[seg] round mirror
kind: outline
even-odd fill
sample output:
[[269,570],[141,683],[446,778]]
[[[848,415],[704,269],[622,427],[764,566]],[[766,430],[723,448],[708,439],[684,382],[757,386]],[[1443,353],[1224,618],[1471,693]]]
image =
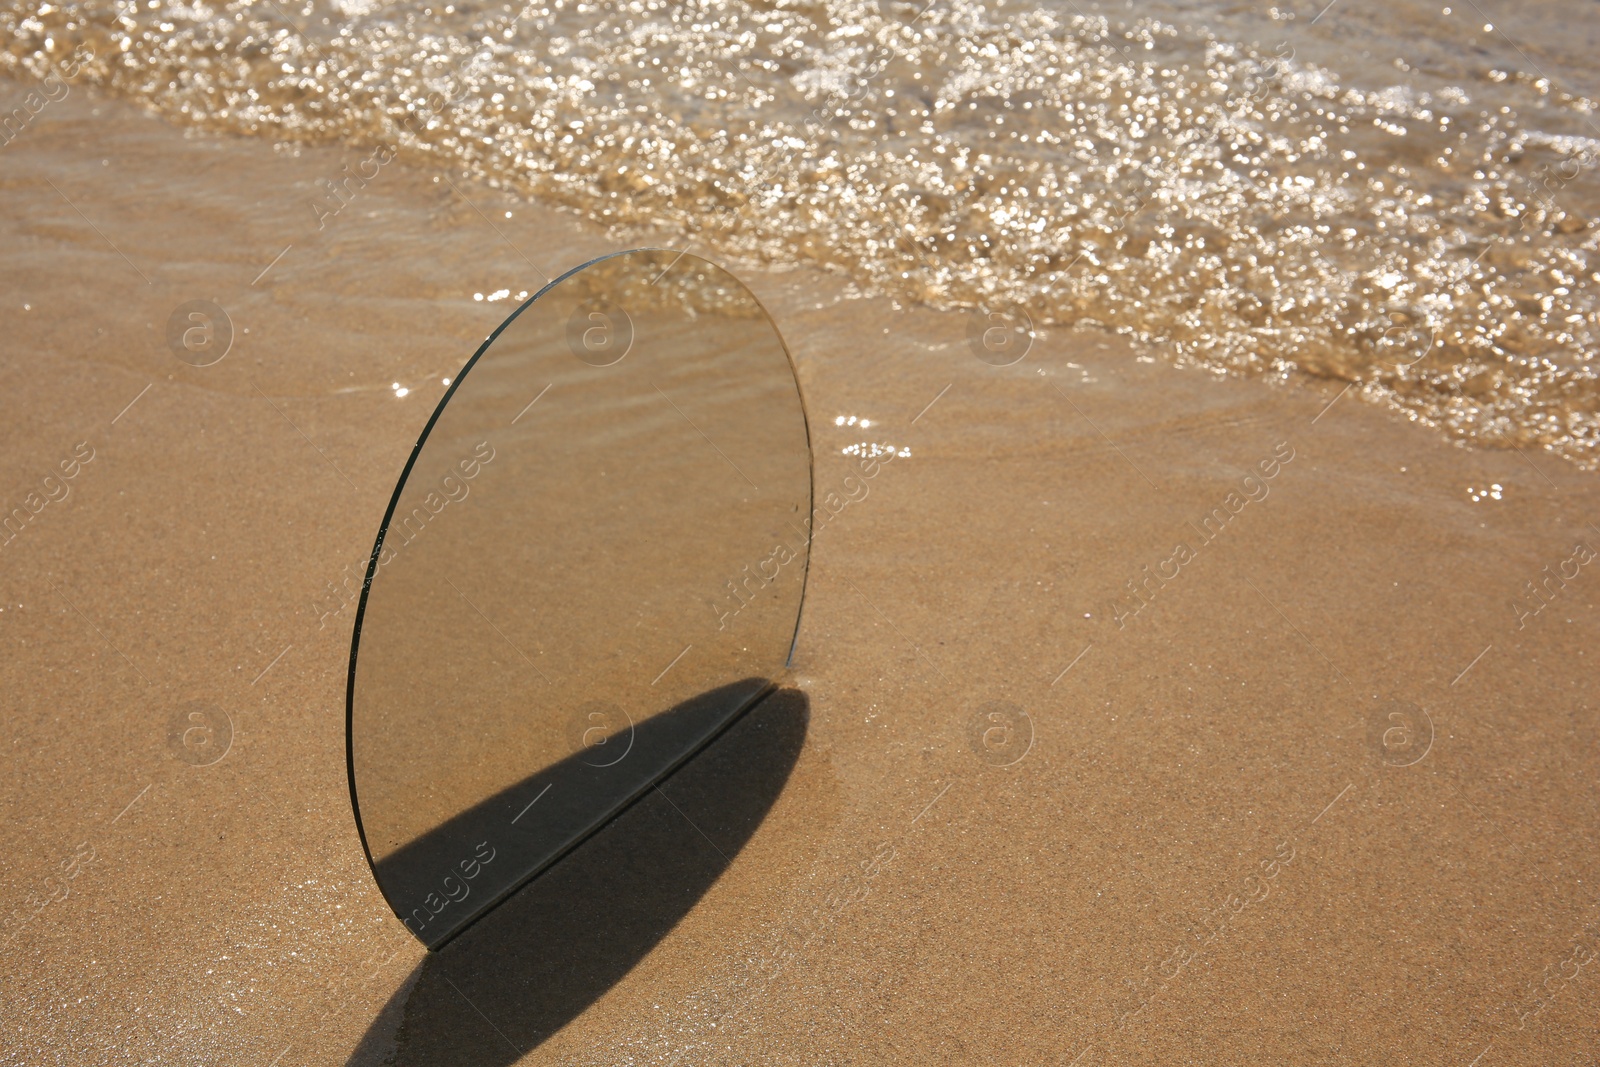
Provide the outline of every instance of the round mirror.
[[738,280],[709,261],[670,250],[639,250],[602,258],[559,278],[515,311],[456,376],[413,450],[378,534],[352,642],[347,715],[349,775],[357,820],[378,884],[397,914],[426,946],[436,948],[572,848],[704,745],[770,690],[793,649],[808,561],[812,469],[805,417],[788,353],[766,311]]

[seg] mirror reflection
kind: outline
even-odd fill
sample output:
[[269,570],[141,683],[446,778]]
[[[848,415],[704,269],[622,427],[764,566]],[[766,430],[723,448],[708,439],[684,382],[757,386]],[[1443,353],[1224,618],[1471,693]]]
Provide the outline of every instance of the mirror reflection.
[[411,455],[378,538],[353,642],[348,711],[351,788],[362,835],[381,890],[413,933],[434,949],[573,847],[717,734],[770,689],[790,655],[806,572],[812,474],[805,418],[788,355],[765,310],[734,277],[706,260],[669,250],[643,250],[597,260],[559,279],[515,312],[456,378]]

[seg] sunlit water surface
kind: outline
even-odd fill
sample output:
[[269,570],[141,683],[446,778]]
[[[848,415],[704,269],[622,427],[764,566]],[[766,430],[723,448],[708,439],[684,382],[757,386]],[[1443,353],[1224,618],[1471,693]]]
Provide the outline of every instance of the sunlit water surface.
[[366,0],[203,3],[0,0],[0,69],[31,80],[87,43],[94,55],[77,78],[139,101],[176,122],[287,141],[399,142],[403,157],[482,178],[626,230],[644,226],[681,232],[699,253],[822,266],[848,274],[859,291],[943,307],[1021,305],[1037,323],[1099,323],[1177,352],[1180,359],[1216,370],[1335,378],[1466,440],[1549,448],[1591,468],[1600,462],[1600,394],[1595,379],[1597,93],[1582,84],[1594,28],[1578,5],[1552,4],[1514,26],[1492,27],[1478,7],[1412,3],[1260,6],[1143,4],[1137,12],[1064,3],[866,2],[862,0],[436,4]]

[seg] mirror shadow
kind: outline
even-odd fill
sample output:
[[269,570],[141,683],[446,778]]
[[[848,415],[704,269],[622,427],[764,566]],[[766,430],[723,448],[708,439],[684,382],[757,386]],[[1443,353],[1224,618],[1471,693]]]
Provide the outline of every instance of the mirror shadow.
[[[779,689],[757,703],[709,745],[580,845],[421,963],[387,1005],[347,1062],[352,1067],[375,1064],[505,1066],[516,1062],[573,1020],[627,975],[698,903],[752,836],[782,792],[803,748],[809,719],[808,699],[796,689]],[[639,725],[640,734],[654,722],[673,718],[676,709]],[[392,1019],[402,1017],[396,1034]]]
[[697,750],[773,688],[771,680],[749,677],[699,694],[636,724],[609,705],[594,703],[594,727],[571,739],[571,754],[453,816],[373,863],[377,883],[397,914],[428,948],[436,950],[592,833]]

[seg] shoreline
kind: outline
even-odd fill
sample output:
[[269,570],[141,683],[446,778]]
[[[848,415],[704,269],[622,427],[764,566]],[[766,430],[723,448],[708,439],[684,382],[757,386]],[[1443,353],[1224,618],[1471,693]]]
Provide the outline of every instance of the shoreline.
[[[782,796],[703,898],[604,996],[554,1034],[520,1030],[530,993],[464,967],[450,973],[473,1008],[419,994],[422,951],[376,892],[348,807],[343,717],[350,617],[317,629],[326,577],[370,549],[402,465],[445,385],[507,310],[474,300],[613,249],[597,227],[472,185],[455,192],[398,158],[312,243],[303,199],[360,152],[184,133],[118,101],[71,93],[6,150],[4,422],[6,501],[22,500],[79,440],[93,442],[93,467],[0,555],[0,674],[13,696],[1,789],[8,814],[0,906],[21,909],[82,841],[97,858],[10,943],[0,997],[9,1007],[0,1064],[163,1060],[298,1064],[459,1063],[526,1063],[777,1062],[800,1048],[840,1061],[1042,1061],[1095,1044],[1082,1064],[1252,1058],[1426,1061],[1567,1062],[1600,1038],[1579,997],[1556,996],[1516,1043],[1502,1042],[1507,987],[1539,972],[1593,908],[1600,726],[1588,684],[1600,597],[1581,572],[1522,630],[1507,604],[1600,520],[1600,484],[1552,456],[1459,447],[1377,405],[1344,403],[1320,382],[1224,378],[1173,365],[1100,330],[1040,329],[1022,362],[995,368],[972,355],[966,315],[852,297],[842,277],[735,268],[768,309],[791,350],[807,406],[819,495],[858,475],[864,452],[893,447],[893,468],[814,538],[791,684],[811,702],[805,744]],[[1171,961],[1186,919],[1239,895],[1247,867],[1293,841],[1295,890],[1219,936],[1121,1030],[1144,970]],[[1106,595],[1171,558],[1173,531],[1221,506],[1227,522],[1109,642]],[[221,361],[197,367],[166,344],[168,314],[200,297],[225,307],[237,337]],[[997,700],[1024,710],[1032,744],[1004,767],[973,753],[970,720]],[[193,700],[224,710],[232,727],[226,758],[194,763],[168,731]],[[1430,744],[1403,764],[1385,718],[1404,705]]]

